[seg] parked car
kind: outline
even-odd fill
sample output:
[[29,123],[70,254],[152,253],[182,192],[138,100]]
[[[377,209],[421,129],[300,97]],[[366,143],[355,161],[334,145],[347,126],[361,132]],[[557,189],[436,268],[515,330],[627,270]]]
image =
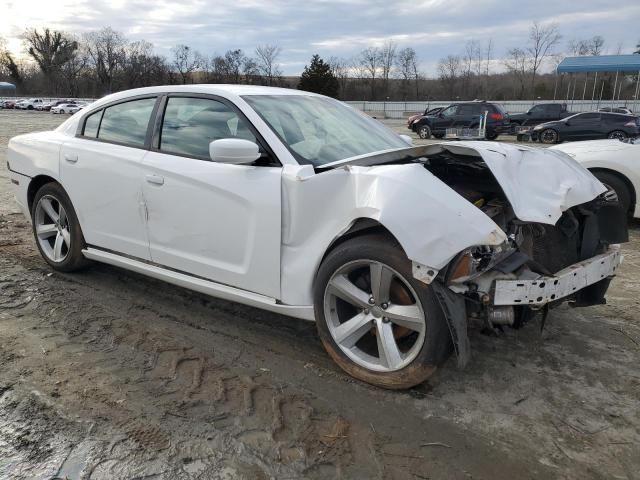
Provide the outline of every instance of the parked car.
[[15,103],[17,103],[13,100],[5,100],[2,102],[3,108],[8,109],[14,109],[15,107]]
[[634,113],[629,108],[625,107],[602,107],[597,110],[600,112],[619,113],[626,114],[630,115]]
[[640,133],[640,120],[637,116],[613,113],[589,112],[576,114],[558,121],[548,122],[537,125],[531,130],[531,140],[549,144],[553,144],[565,141],[602,139],[606,138],[615,139],[636,138]]
[[63,114],[67,113],[71,114],[75,113],[85,106],[75,102],[73,103],[62,103],[57,105],[50,108],[51,113],[56,114]]
[[32,98],[30,99],[24,99],[17,102],[16,101],[15,108],[18,109],[31,110],[35,109],[37,105],[42,105],[45,103],[44,100],[37,98]]
[[416,114],[408,117],[408,128],[413,131],[413,123],[425,116],[434,115],[436,115],[446,107],[437,107],[435,108],[428,108],[423,112],[425,113]]
[[570,143],[551,147],[551,149],[564,152],[572,157],[583,166],[588,169],[606,186],[615,192],[620,203],[626,212],[636,218],[640,218],[640,207],[638,196],[640,192],[640,139],[629,139],[622,141],[614,140],[599,140]]
[[531,107],[527,112],[521,113],[510,113],[509,118],[511,123],[514,127],[518,126],[535,125],[550,121],[559,120],[567,117],[573,115],[573,113],[569,112],[565,103],[549,103],[545,104],[538,104]]
[[89,260],[112,264],[207,294],[315,322],[324,347],[341,368],[358,379],[387,388],[406,388],[426,380],[454,350],[463,366],[470,358],[466,318],[481,318],[489,329],[521,325],[535,311],[570,300],[576,306],[600,304],[621,258],[616,244],[627,239],[625,215],[617,203],[599,197],[607,189],[590,173],[562,152],[483,142],[454,142],[415,147],[379,122],[334,99],[295,90],[253,86],[187,85],[144,88],[108,95],[67,120],[54,131],[16,136],[8,143],[8,169],[19,206],[32,223],[36,244],[44,260],[55,270],[69,272],[84,268]]
[[446,133],[446,129],[451,128],[464,127],[475,128],[479,126],[480,122],[480,117],[487,112],[486,134],[486,138],[492,140],[504,133],[509,133],[510,128],[509,117],[500,105],[493,103],[477,101],[452,104],[439,112],[432,115],[427,115],[422,117],[413,123],[413,129],[422,139],[429,139],[432,135],[438,138],[443,138]]

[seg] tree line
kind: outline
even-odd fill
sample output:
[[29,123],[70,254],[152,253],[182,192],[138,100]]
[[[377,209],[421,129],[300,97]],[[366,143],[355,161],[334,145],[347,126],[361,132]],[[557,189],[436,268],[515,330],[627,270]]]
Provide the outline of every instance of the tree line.
[[[61,31],[29,29],[23,35],[24,50],[30,60],[17,59],[8,51],[0,37],[0,81],[11,81],[24,93],[57,96],[98,97],[114,91],[152,85],[198,83],[225,83],[279,86],[314,91],[342,99],[381,101],[446,100],[483,98],[496,100],[511,99],[564,98],[565,85],[550,73],[564,55],[600,55],[607,52],[604,38],[598,35],[585,39],[571,39],[563,46],[563,38],[557,25],[532,22],[526,42],[499,55],[492,39],[486,41],[468,40],[462,52],[445,55],[437,63],[437,76],[431,78],[421,71],[419,55],[413,47],[400,48],[393,40],[365,48],[352,58],[331,57],[326,60],[315,54],[300,76],[284,76],[279,62],[283,50],[278,45],[262,45],[249,52],[234,48],[222,54],[207,55],[183,44],[174,46],[167,57],[156,54],[152,43],[143,40],[130,41],[123,34],[108,27],[76,37]],[[603,91],[608,95],[612,87],[610,79],[603,74]],[[625,84],[625,94],[634,87]]]

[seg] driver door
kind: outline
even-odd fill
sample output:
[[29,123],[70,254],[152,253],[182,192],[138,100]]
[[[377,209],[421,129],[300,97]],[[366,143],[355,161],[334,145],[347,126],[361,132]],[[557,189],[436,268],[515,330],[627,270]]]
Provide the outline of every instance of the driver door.
[[224,138],[243,138],[259,143],[244,116],[225,100],[219,99],[170,95],[167,99],[161,122],[158,127],[159,134],[144,161],[145,172],[143,190],[148,212],[148,231],[151,259],[155,263],[220,283],[276,298],[280,298],[281,186],[281,166],[233,165],[213,162],[209,157],[209,142]]
[[456,117],[458,108],[457,104],[449,107],[445,109],[434,119],[433,124],[433,129],[435,132],[444,134],[447,128],[453,127]]

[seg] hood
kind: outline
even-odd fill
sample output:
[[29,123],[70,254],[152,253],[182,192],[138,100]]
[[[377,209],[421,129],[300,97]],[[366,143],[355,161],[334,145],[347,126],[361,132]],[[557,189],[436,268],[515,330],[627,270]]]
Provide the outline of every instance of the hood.
[[577,205],[591,201],[606,191],[605,187],[586,169],[568,155],[555,150],[503,144],[492,142],[449,142],[427,146],[423,155],[428,156],[447,151],[456,154],[482,158],[499,184],[512,207],[517,218],[523,221],[543,223],[554,225],[565,210]]
[[629,144],[616,139],[606,139],[602,140],[598,140],[574,142],[557,145],[548,148],[551,150],[560,151],[572,155],[591,152],[606,152],[623,150],[629,147]]

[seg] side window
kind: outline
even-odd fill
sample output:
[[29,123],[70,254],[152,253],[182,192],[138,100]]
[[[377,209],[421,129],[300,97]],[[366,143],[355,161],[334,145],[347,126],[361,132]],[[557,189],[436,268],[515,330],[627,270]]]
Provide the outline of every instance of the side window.
[[99,110],[101,111],[96,112],[91,115],[86,119],[83,132],[83,136],[93,138],[97,137],[99,127],[102,116],[104,110]]
[[596,121],[600,120],[600,114],[598,113],[587,113],[576,116],[573,120],[577,123],[583,123]]
[[209,143],[215,140],[229,138],[245,139],[257,143],[255,137],[251,132],[244,119],[240,118],[236,112],[220,101],[200,98],[169,97],[163,119],[160,140],[160,150],[169,153],[188,155],[209,159]]
[[533,114],[542,114],[546,111],[545,110],[543,105],[536,105],[538,106],[534,106],[530,109],[530,113]]
[[97,138],[103,140],[116,142],[139,147],[143,147],[150,117],[157,98],[148,98],[146,99],[134,100],[108,107],[104,111],[100,125]]
[[457,112],[458,106],[452,106],[447,108],[441,112],[442,116],[446,118],[446,117],[450,117],[455,116]]
[[473,115],[474,111],[474,106],[472,105],[460,105],[457,111],[457,115],[464,116],[468,116]]

